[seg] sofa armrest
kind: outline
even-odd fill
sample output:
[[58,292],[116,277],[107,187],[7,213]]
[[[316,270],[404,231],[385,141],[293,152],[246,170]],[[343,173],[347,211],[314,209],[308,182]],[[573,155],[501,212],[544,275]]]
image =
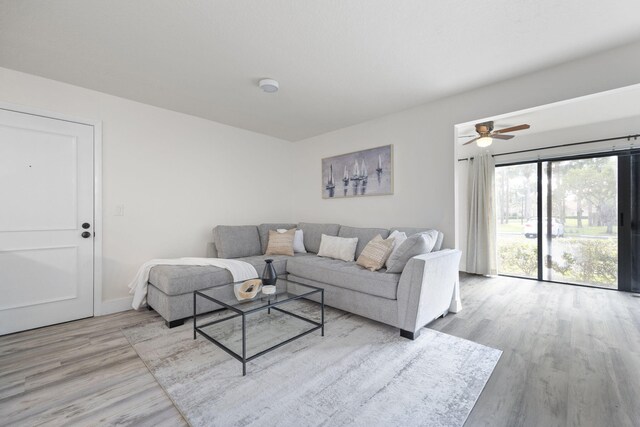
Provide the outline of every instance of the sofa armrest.
[[399,282],[397,294],[398,306],[398,323],[400,328],[406,331],[415,332],[433,320],[449,311],[458,312],[461,308],[459,289],[459,264],[461,256],[461,251],[452,249],[443,249],[443,250],[417,256],[410,259],[403,271]]

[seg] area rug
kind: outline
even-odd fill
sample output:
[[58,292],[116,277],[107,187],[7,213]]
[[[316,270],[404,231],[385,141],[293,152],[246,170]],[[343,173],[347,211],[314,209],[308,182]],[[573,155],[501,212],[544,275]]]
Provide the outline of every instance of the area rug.
[[[502,352],[476,343],[424,328],[416,341],[401,338],[397,329],[337,310],[327,308],[324,338],[318,330],[247,363],[247,376],[242,377],[242,364],[200,335],[195,341],[191,324],[168,330],[160,317],[123,329],[123,333],[188,422],[196,426],[462,426],[494,369]],[[273,311],[271,315],[261,312],[248,319],[249,354],[260,351],[280,339],[294,335],[309,325]],[[233,320],[212,326],[207,331],[235,350],[240,350],[240,324]],[[298,300],[294,311],[305,316],[317,316],[318,305]]]

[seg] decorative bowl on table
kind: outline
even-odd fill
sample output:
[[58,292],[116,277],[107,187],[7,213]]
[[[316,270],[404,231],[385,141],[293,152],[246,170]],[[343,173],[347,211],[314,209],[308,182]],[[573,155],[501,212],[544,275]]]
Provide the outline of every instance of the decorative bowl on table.
[[262,280],[258,279],[252,279],[238,284],[234,285],[234,291],[236,298],[240,301],[251,299],[255,297],[260,291],[262,287]]

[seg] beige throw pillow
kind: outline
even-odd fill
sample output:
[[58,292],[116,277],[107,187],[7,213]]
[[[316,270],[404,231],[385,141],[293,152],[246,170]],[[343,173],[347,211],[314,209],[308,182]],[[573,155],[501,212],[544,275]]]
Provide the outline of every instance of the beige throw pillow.
[[[296,229],[294,239],[293,247],[294,253],[307,253],[306,249],[304,245],[304,240],[303,231],[300,229]],[[277,229],[278,233],[284,233],[288,231],[285,229]]]
[[394,238],[384,239],[380,235],[376,235],[366,246],[358,258],[356,263],[361,266],[373,271],[377,271],[383,267],[393,248],[394,242]]
[[293,248],[293,244],[295,235],[296,228],[287,231],[283,233],[280,233],[274,230],[269,230],[269,236],[267,248],[265,255],[283,255],[294,256]]

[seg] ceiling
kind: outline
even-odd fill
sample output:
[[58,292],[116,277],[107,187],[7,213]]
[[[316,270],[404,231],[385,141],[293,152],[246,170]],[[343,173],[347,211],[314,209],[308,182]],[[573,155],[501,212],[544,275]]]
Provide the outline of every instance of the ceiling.
[[[0,66],[6,67],[290,140],[296,141],[422,104],[448,95],[502,80],[640,39],[640,3],[636,0],[535,0],[495,0],[473,1],[451,0],[405,0],[401,2],[382,0],[259,0],[231,1],[192,0],[187,2],[171,0],[1,0],[0,5]],[[267,77],[280,80],[280,92],[265,95],[257,87],[257,80]]]

